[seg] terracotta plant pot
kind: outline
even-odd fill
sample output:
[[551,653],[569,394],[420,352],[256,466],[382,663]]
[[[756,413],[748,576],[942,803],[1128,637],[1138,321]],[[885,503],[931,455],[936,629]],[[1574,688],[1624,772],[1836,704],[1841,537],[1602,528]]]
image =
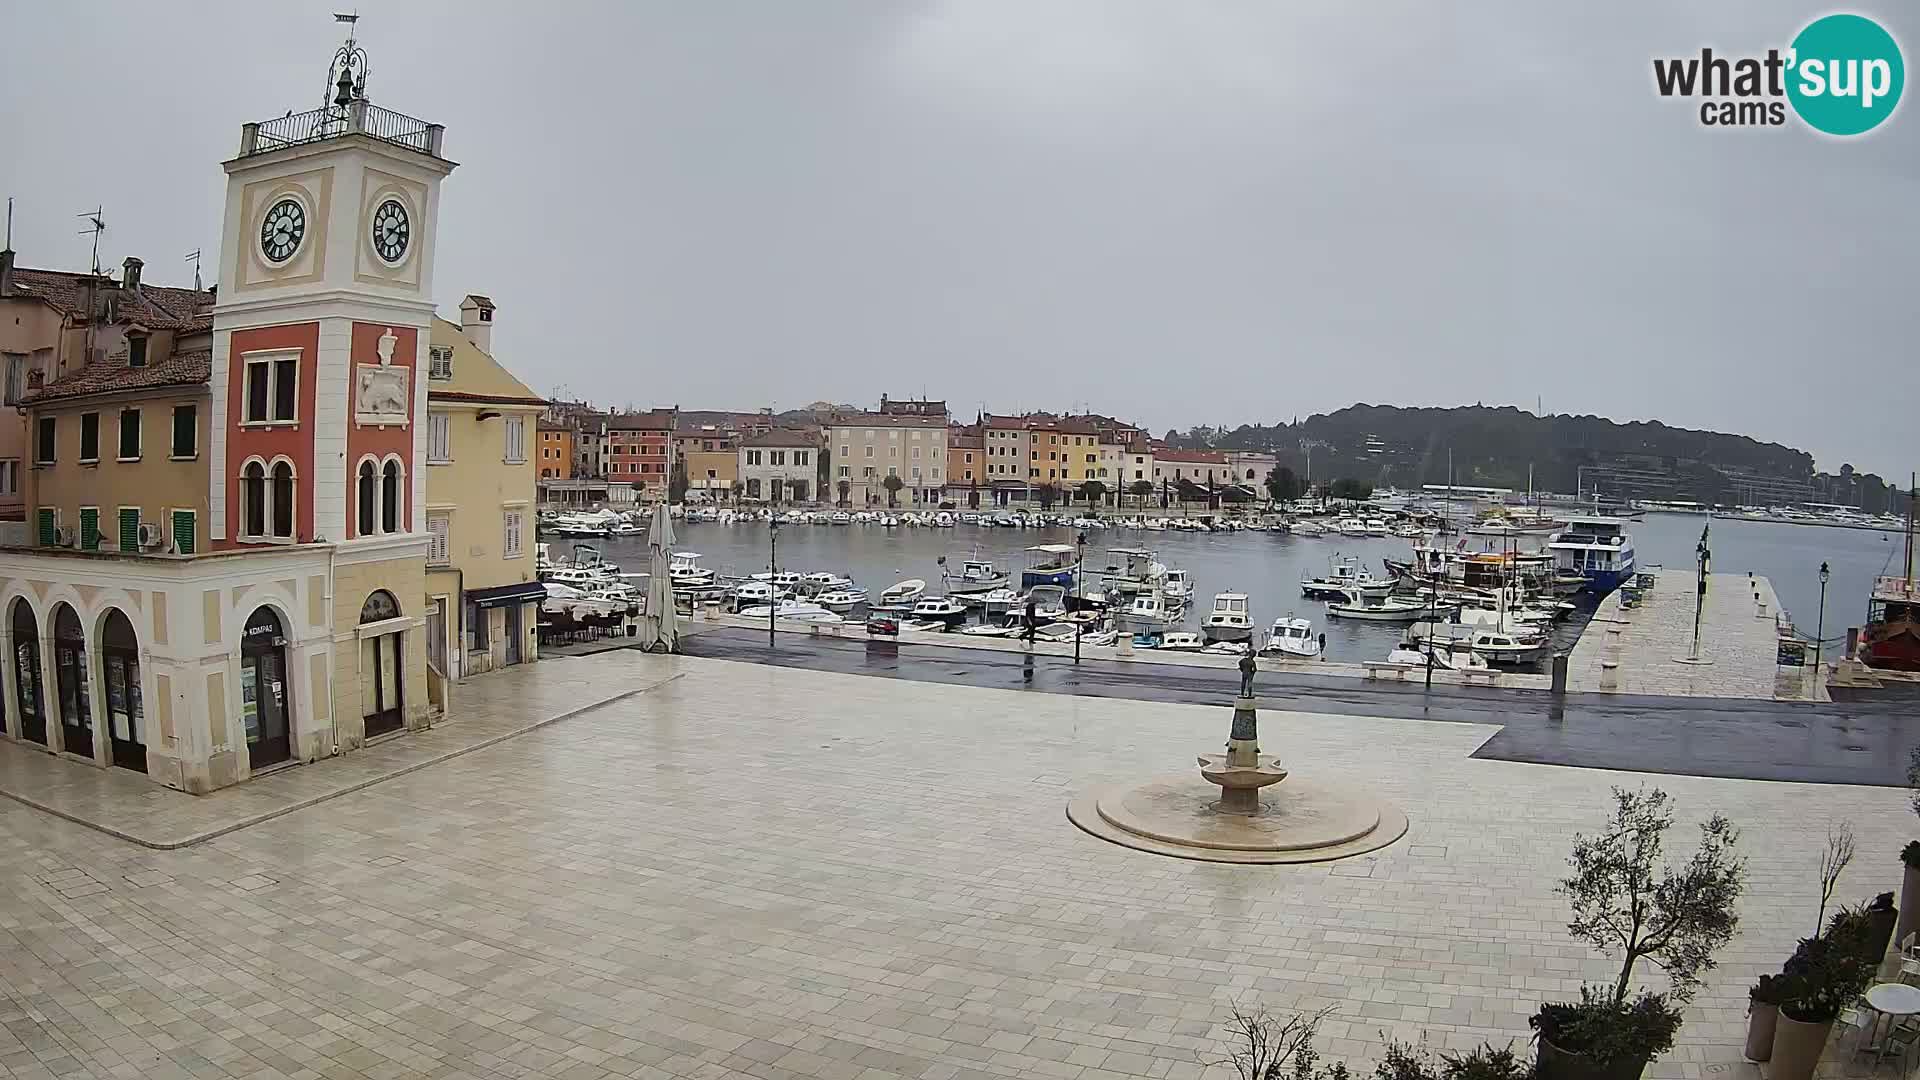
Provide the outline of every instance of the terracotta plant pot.
[[1782,1012],[1777,1019],[1768,1074],[1769,1080],[1811,1080],[1830,1036],[1834,1021],[1811,1023],[1796,1020]]
[[1777,1005],[1750,1001],[1748,1030],[1744,1053],[1747,1059],[1757,1062],[1766,1062],[1771,1058],[1779,1012]]
[[1894,942],[1903,940],[1916,929],[1917,917],[1920,917],[1920,870],[1913,867],[1904,867],[1903,881],[1898,908],[1898,918],[1894,934]]
[[1538,1041],[1536,1080],[1639,1080],[1651,1059],[1629,1059],[1610,1063],[1604,1066],[1584,1054],[1566,1050],[1543,1038]]

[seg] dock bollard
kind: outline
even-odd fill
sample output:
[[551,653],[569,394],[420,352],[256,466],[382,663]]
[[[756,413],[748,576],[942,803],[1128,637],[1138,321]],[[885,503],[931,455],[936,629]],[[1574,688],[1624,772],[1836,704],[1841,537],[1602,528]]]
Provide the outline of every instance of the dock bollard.
[[1550,665],[1551,685],[1551,692],[1556,695],[1563,695],[1567,692],[1569,679],[1569,654],[1565,652],[1558,652],[1552,656]]

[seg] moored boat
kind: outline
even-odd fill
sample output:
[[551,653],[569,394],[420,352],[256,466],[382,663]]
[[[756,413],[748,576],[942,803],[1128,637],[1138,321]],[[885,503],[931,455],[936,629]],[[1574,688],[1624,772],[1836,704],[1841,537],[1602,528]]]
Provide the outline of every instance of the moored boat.
[[1289,615],[1275,620],[1262,651],[1266,653],[1308,659],[1318,657],[1321,652],[1319,641],[1315,635],[1309,620]]
[[1253,628],[1248,606],[1248,597],[1245,593],[1223,592],[1215,595],[1211,610],[1203,624],[1202,630],[1209,642],[1246,642],[1252,637]]

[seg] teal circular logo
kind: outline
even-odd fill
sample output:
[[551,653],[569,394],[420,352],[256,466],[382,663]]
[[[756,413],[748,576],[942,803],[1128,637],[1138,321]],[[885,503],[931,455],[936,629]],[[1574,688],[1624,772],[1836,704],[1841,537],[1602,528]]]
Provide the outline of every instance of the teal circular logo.
[[1855,14],[1834,14],[1818,19],[1802,29],[1792,42],[1787,94],[1796,113],[1810,126],[1829,135],[1852,136],[1872,130],[1890,116],[1898,105],[1904,85],[1904,66],[1899,46],[1892,36],[1875,21]]

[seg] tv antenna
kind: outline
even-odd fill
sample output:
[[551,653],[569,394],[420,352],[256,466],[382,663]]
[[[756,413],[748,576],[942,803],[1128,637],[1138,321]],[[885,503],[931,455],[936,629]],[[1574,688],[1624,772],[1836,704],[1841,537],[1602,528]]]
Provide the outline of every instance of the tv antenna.
[[75,216],[88,221],[88,227],[79,231],[80,235],[91,234],[93,238],[92,255],[92,274],[98,277],[101,273],[99,254],[99,240],[101,235],[108,228],[103,216],[103,208],[98,206],[94,211],[81,213]]
[[203,291],[200,262],[202,255],[201,249],[197,248],[185,255],[183,261],[192,262],[194,269],[194,291]]

